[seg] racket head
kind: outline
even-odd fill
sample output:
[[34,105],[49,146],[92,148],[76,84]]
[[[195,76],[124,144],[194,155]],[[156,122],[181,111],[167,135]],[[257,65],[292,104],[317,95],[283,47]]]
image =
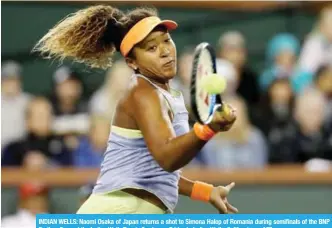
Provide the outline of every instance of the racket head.
[[215,51],[209,43],[204,42],[197,46],[194,52],[193,64],[191,78],[191,86],[190,90],[191,102],[191,106],[193,114],[196,120],[197,121],[202,124],[207,124],[211,122],[214,113],[216,109],[217,103],[220,99],[217,95],[207,93],[200,85],[201,79],[212,74],[217,72],[216,67],[216,58]]

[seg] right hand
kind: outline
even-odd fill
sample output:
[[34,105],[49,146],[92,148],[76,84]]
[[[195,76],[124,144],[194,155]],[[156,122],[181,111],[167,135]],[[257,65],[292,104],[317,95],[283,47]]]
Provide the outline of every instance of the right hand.
[[218,110],[214,113],[213,118],[210,124],[207,125],[214,131],[217,132],[221,132],[228,131],[232,126],[236,119],[236,111],[231,105],[224,103],[221,110]]

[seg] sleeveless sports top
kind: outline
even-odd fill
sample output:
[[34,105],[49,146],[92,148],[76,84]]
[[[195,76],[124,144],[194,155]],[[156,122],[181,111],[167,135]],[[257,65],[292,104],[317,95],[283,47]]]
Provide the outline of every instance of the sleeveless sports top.
[[[157,196],[165,205],[168,209],[168,213],[172,213],[178,201],[178,183],[180,176],[180,171],[168,172],[161,168],[152,156],[148,149],[141,132],[137,130],[126,129],[112,126],[107,148],[104,154],[104,159],[101,165],[101,170],[95,187],[93,193],[105,193],[119,190],[129,188],[143,189]],[[182,94],[180,92],[174,91],[171,93],[159,87],[142,75],[134,74],[132,79],[137,81],[137,77],[143,78],[149,82],[162,94],[173,114],[172,125],[177,136],[183,135],[189,131],[188,117],[188,113],[185,106]]]

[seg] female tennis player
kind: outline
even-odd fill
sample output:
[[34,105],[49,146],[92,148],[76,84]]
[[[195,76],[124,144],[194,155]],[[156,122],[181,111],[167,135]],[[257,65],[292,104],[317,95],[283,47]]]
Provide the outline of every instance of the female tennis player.
[[89,66],[106,69],[111,66],[112,55],[118,50],[134,72],[127,94],[119,102],[113,119],[109,141],[96,185],[91,196],[81,207],[77,213],[122,213],[153,214],[172,213],[177,203],[179,193],[197,200],[208,202],[217,208],[220,213],[236,213],[237,209],[227,202],[227,196],[235,183],[225,186],[217,186],[197,181],[192,181],[182,177],[179,170],[194,158],[196,154],[213,135],[219,132],[229,130],[236,118],[235,111],[229,106],[230,113],[216,112],[213,117],[213,121],[208,125],[195,124],[193,130],[189,130],[188,121],[188,114],[181,93],[171,90],[168,83],[176,74],[176,48],[169,32],[177,27],[176,22],[169,20],[161,20],[155,10],[142,8],[135,9],[126,14],[117,9],[110,6],[94,6],[79,11],[70,15],[60,22],[45,35],[37,44],[33,50],[51,57],[60,59],[69,58],[77,62],[83,63]]

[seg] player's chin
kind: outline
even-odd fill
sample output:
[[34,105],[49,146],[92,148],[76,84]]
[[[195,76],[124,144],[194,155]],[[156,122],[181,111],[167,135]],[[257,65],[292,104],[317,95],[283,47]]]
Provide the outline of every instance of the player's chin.
[[171,73],[173,74],[167,74],[163,73],[163,78],[168,81],[169,80],[173,79],[175,76],[175,74]]
[[164,78],[169,80],[175,77],[176,75],[176,67],[172,68],[164,68],[162,72],[162,74]]

